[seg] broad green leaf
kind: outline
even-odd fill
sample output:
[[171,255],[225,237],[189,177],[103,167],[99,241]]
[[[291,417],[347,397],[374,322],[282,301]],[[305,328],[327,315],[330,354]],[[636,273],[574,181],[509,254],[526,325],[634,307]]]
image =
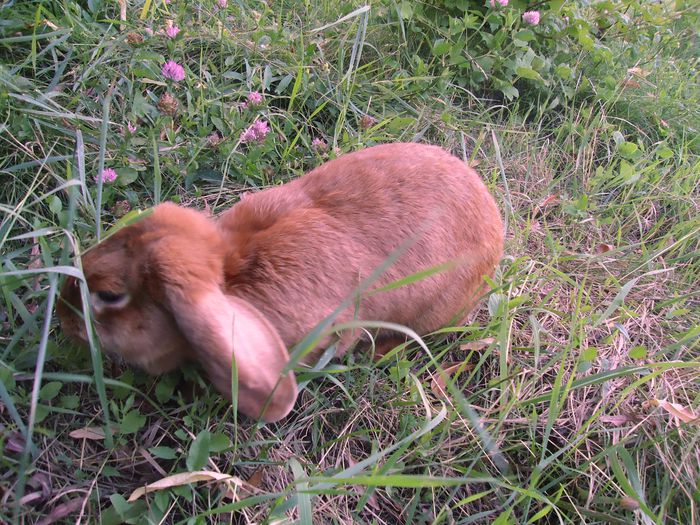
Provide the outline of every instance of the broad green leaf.
[[123,167],[115,170],[118,175],[117,183],[121,186],[126,186],[132,183],[137,180],[138,176],[138,172],[136,169],[129,167]]
[[637,144],[630,142],[626,141],[619,145],[618,149],[621,155],[628,158],[632,157],[638,150]]
[[534,32],[528,29],[523,29],[514,34],[514,38],[526,42],[528,42],[535,39],[535,35]]
[[667,146],[662,146],[657,149],[656,154],[658,158],[663,159],[668,159],[674,156],[674,153],[672,149]]
[[518,89],[511,85],[504,85],[499,88],[502,93],[503,93],[507,100],[511,101],[515,98],[519,97],[519,93]]
[[226,434],[222,433],[215,433],[210,436],[210,440],[209,447],[210,452],[219,453],[231,447],[231,440]]
[[647,354],[647,349],[645,346],[639,345],[641,346],[636,346],[630,350],[628,355],[632,359],[642,359],[646,358]]
[[61,200],[57,195],[53,195],[49,200],[49,208],[54,215],[58,215],[62,210],[63,205]]
[[561,64],[556,67],[555,72],[557,76],[563,79],[567,79],[571,78],[572,74],[572,70],[569,66],[562,64]]
[[413,8],[411,3],[405,0],[399,5],[399,12],[402,19],[406,20],[410,19],[413,15]]
[[594,360],[597,356],[598,352],[597,348],[593,347],[588,347],[590,348],[586,348],[581,354],[581,358],[580,356],[581,361],[586,362]]
[[214,116],[210,116],[211,120],[214,125],[224,136],[229,135],[230,131],[229,127],[225,125],[223,120],[218,117]]
[[120,517],[124,518],[125,516],[131,508],[132,505],[126,501],[126,500],[122,495],[118,494],[112,494],[109,498],[114,508],[120,516]]
[[126,434],[131,434],[136,432],[142,428],[146,421],[146,417],[141,414],[137,409],[133,409],[126,414],[123,418],[119,426],[121,433]]
[[631,184],[635,182],[640,179],[640,174],[635,168],[635,166],[624,160],[620,161],[619,172],[620,176],[622,179],[624,184]]
[[543,80],[539,73],[530,67],[522,66],[516,67],[516,74],[523,78],[534,80]]
[[174,460],[177,456],[177,452],[173,448],[165,446],[158,446],[147,449],[152,455],[161,459],[170,460]]
[[79,407],[80,401],[80,397],[77,395],[65,395],[60,398],[59,406],[66,409],[73,410]]
[[41,388],[39,394],[39,399],[43,401],[50,401],[55,398],[58,394],[63,384],[58,381],[55,381],[44,384]]
[[209,431],[205,430],[200,432],[192,443],[189,452],[186,463],[189,472],[201,470],[206,464],[209,458],[210,448],[210,439],[211,435]]
[[449,42],[443,39],[438,39],[434,42],[432,52],[434,56],[440,56],[446,54],[450,51],[451,45]]
[[563,5],[564,4],[564,0],[551,0],[549,1],[550,11],[555,12],[559,11]]
[[174,391],[178,381],[178,375],[174,374],[169,374],[160,378],[156,386],[155,393],[156,398],[160,403],[164,403],[170,399]]

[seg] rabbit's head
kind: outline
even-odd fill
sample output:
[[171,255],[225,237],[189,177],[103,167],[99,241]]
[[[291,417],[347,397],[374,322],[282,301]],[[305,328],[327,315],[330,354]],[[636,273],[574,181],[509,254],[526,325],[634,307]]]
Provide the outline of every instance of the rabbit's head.
[[[230,399],[232,394],[232,363],[235,358],[238,381],[238,408],[246,415],[272,422],[283,417],[292,409],[296,396],[296,383],[292,372],[282,374],[289,359],[287,350],[276,330],[256,308],[244,300],[225,293],[223,272],[225,249],[215,223],[201,213],[170,204],[156,206],[150,216],[120,230],[84,254],[82,264],[89,292],[89,308],[102,348],[154,374],[170,371],[189,359],[199,362],[218,391]],[[57,310],[64,330],[69,336],[87,342],[86,324],[82,318],[80,283],[70,276],[63,287]]]

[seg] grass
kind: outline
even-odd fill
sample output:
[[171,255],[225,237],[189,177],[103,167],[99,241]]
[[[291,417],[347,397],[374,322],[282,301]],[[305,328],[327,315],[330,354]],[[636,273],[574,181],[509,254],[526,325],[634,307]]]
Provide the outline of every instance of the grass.
[[[697,147],[698,103],[697,46],[690,7],[658,22],[662,37],[632,57],[620,40],[619,69],[642,67],[644,77],[602,78],[588,98],[552,104],[501,103],[467,91],[433,68],[414,75],[410,27],[391,3],[317,2],[288,1],[273,9],[263,2],[233,3],[217,12],[211,2],[129,3],[123,31],[117,5],[66,1],[25,2],[0,7],[0,211],[1,283],[0,338],[0,522],[252,523],[697,523],[700,518],[699,404],[700,160]],[[295,177],[331,156],[375,143],[412,139],[439,144],[475,164],[501,205],[507,224],[506,253],[487,297],[466,327],[449,327],[426,338],[431,356],[414,342],[375,363],[359,354],[296,374],[304,389],[291,416],[276,425],[239,421],[195,369],[155,378],[111,361],[72,346],[61,334],[52,311],[61,274],[80,275],[74,258],[128,211],[168,199],[221,212],[251,187],[262,187]],[[174,487],[128,502],[132,490],[167,476],[205,470],[210,480]],[[273,131],[262,145],[244,147],[238,136],[256,117],[269,121]],[[186,65],[187,79],[177,84],[163,82],[159,67],[167,57]],[[171,18],[184,30],[174,41],[143,31],[162,27]],[[98,187],[93,178],[103,165],[118,170],[117,184]],[[157,106],[166,90],[179,100],[173,116]],[[250,90],[266,93],[262,106],[240,108]],[[437,362],[451,373],[441,390]],[[311,146],[316,138],[324,140],[328,149]]]

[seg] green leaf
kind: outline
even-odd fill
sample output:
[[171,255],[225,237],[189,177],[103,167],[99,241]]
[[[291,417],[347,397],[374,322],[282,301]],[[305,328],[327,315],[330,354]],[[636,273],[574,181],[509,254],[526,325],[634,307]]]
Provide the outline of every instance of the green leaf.
[[136,169],[129,167],[123,167],[115,170],[118,175],[117,183],[121,186],[126,186],[134,182],[138,177],[138,172]]
[[149,62],[157,64],[165,63],[165,58],[162,54],[146,49],[139,49],[135,54],[133,59],[138,61]]
[[281,94],[284,92],[291,82],[291,81],[295,79],[295,76],[291,74],[287,74],[279,81],[275,89],[275,93],[277,94]]
[[133,210],[128,213],[120,219],[108,230],[107,230],[103,239],[106,239],[121,229],[138,221],[150,215],[154,211],[153,208],[150,208],[145,210]]
[[153,114],[158,111],[153,105],[149,103],[147,99],[141,94],[140,90],[136,90],[134,95],[134,99],[132,103],[132,112],[135,117],[143,117],[147,115]]
[[50,401],[55,398],[58,394],[62,386],[62,382],[54,381],[44,384],[40,390],[39,395],[39,399],[43,401]]
[[642,359],[646,358],[647,354],[647,349],[645,346],[641,345],[640,346],[636,346],[629,351],[629,357],[632,359]]
[[523,78],[534,80],[543,80],[539,73],[530,67],[524,66],[520,66],[516,68],[516,74]]
[[502,93],[503,93],[507,100],[511,101],[515,98],[519,97],[519,93],[518,89],[511,85],[504,85],[499,88]]
[[582,362],[588,362],[592,361],[597,357],[598,353],[598,349],[594,347],[590,347],[585,349],[581,352],[580,358]]
[[[263,76],[262,85],[263,91],[269,91],[273,76],[272,69],[268,63],[263,70]],[[259,42],[259,43],[267,37],[263,36]]]
[[627,158],[631,158],[638,150],[637,144],[631,142],[625,141],[618,146],[618,149],[621,155]]
[[410,117],[396,117],[389,122],[387,126],[388,130],[393,132],[404,131],[409,128],[415,124],[415,119]]
[[504,511],[492,522],[492,525],[512,525],[514,521],[510,520],[511,510],[509,509]]
[[140,414],[140,412],[136,409],[135,409],[128,412],[123,418],[120,425],[120,432],[123,434],[131,434],[136,432],[142,428],[146,421],[146,417]]
[[531,517],[527,522],[528,525],[533,523],[537,523],[541,522],[541,519],[549,513],[553,508],[551,505],[547,505],[542,509]]
[[672,149],[667,146],[662,146],[657,149],[656,154],[657,157],[664,160],[671,158],[675,155]]
[[371,291],[369,294],[373,295],[395,289],[400,287],[405,286],[429,277],[435,274],[443,272],[455,266],[452,262],[432,267],[412,274],[406,277],[393,281],[386,285]]
[[615,312],[624,302],[626,297],[635,285],[639,278],[640,277],[635,277],[622,286],[620,290],[603,313],[595,320],[592,326],[595,327],[599,326]]
[[194,471],[201,470],[206,464],[209,458],[210,448],[210,439],[211,435],[209,431],[205,430],[198,434],[194,441],[192,442],[186,463],[189,471]]
[[[243,82],[246,80],[245,75],[239,72],[233,71],[228,71],[224,73],[223,73],[222,77],[225,79],[230,79],[238,81]],[[228,62],[228,59],[225,61]]]
[[298,507],[300,523],[313,523],[312,519],[313,511],[311,501],[311,496],[308,492],[309,487],[308,482],[300,481],[308,477],[303,468],[296,458],[291,458],[290,463],[291,468],[297,483],[296,487],[297,491],[296,496]]
[[591,36],[588,30],[581,27],[576,35],[578,40],[581,45],[585,50],[590,51],[593,49],[595,42]]
[[402,19],[407,20],[413,17],[413,8],[410,2],[403,0],[399,6],[399,13]]
[[111,504],[123,520],[126,518],[126,514],[128,513],[132,506],[131,504],[127,502],[125,498],[120,494],[112,494],[110,497]]
[[432,52],[434,56],[440,56],[446,54],[450,51],[451,45],[449,42],[444,39],[437,39],[434,43],[433,47]]
[[522,41],[527,42],[535,39],[535,35],[534,32],[528,29],[524,29],[519,31],[514,35],[514,39],[515,38]]
[[35,414],[35,422],[38,423],[42,422],[48,415],[50,411],[49,407],[46,405],[41,404],[37,404]]
[[158,382],[156,386],[155,393],[156,398],[160,403],[164,403],[168,401],[172,396],[178,381],[178,376],[175,374],[168,374],[170,375],[163,376]]
[[503,311],[504,305],[507,305],[507,299],[505,295],[498,293],[494,293],[489,296],[487,305],[490,317],[494,317],[499,314]]
[[169,460],[173,460],[177,457],[177,453],[173,448],[164,446],[158,446],[147,449],[152,455],[161,459]]
[[516,296],[512,299],[508,301],[508,309],[513,309],[529,301],[530,301],[530,296],[527,294],[523,294],[525,295]]
[[120,475],[119,471],[115,468],[108,465],[107,465],[101,470],[101,475],[105,477],[119,477]]
[[222,433],[215,433],[211,435],[210,440],[209,448],[210,452],[219,453],[231,447],[231,440],[226,434]]
[[76,409],[79,405],[80,401],[80,397],[76,395],[65,395],[60,398],[59,406],[66,409],[72,410]]
[[210,116],[212,122],[217,129],[225,136],[229,135],[230,129],[224,124],[223,120],[215,116]]
[[563,79],[567,79],[571,78],[572,74],[572,69],[568,66],[564,64],[563,64],[556,66],[555,72],[557,76]]
[[53,195],[49,200],[49,208],[54,215],[58,215],[62,210],[63,205],[61,200],[57,195]]
[[619,174],[622,179],[624,184],[631,184],[640,179],[640,175],[632,164],[624,160],[621,160],[619,168]]
[[564,4],[564,0],[551,0],[549,1],[550,11],[555,12],[559,11],[563,5]]

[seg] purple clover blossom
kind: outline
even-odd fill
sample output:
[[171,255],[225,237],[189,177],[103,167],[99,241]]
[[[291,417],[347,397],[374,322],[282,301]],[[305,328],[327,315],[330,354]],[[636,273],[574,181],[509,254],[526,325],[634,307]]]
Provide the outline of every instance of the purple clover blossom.
[[117,173],[114,169],[110,168],[106,168],[102,170],[101,175],[93,177],[96,183],[101,179],[103,183],[111,183],[115,181],[117,177]]
[[169,25],[165,30],[166,35],[171,39],[177,38],[176,37],[180,31],[179,27],[175,25]]
[[162,68],[162,73],[165,78],[170,79],[176,82],[184,80],[185,76],[185,71],[183,67],[175,62],[169,59]]
[[267,122],[261,120],[257,120],[241,133],[240,140],[241,143],[262,142],[269,133],[271,131]]
[[226,9],[228,6],[228,1],[226,0],[217,0],[217,5],[219,9]]
[[527,11],[523,13],[523,20],[527,23],[531,25],[538,25],[540,21],[540,12],[535,10],[536,11]]
[[490,0],[490,5],[492,8],[496,7],[496,4],[498,4],[503,7],[505,7],[508,5],[509,1],[510,0]]
[[317,137],[313,139],[311,143],[311,147],[314,151],[319,152],[324,152],[328,149],[328,145],[325,140],[322,139],[318,137]]
[[259,92],[255,91],[251,92],[247,95],[247,102],[252,105],[256,105],[262,103],[263,99],[263,97]]
[[129,121],[127,124],[127,128],[129,133],[132,134],[136,132],[137,130],[137,126]]

